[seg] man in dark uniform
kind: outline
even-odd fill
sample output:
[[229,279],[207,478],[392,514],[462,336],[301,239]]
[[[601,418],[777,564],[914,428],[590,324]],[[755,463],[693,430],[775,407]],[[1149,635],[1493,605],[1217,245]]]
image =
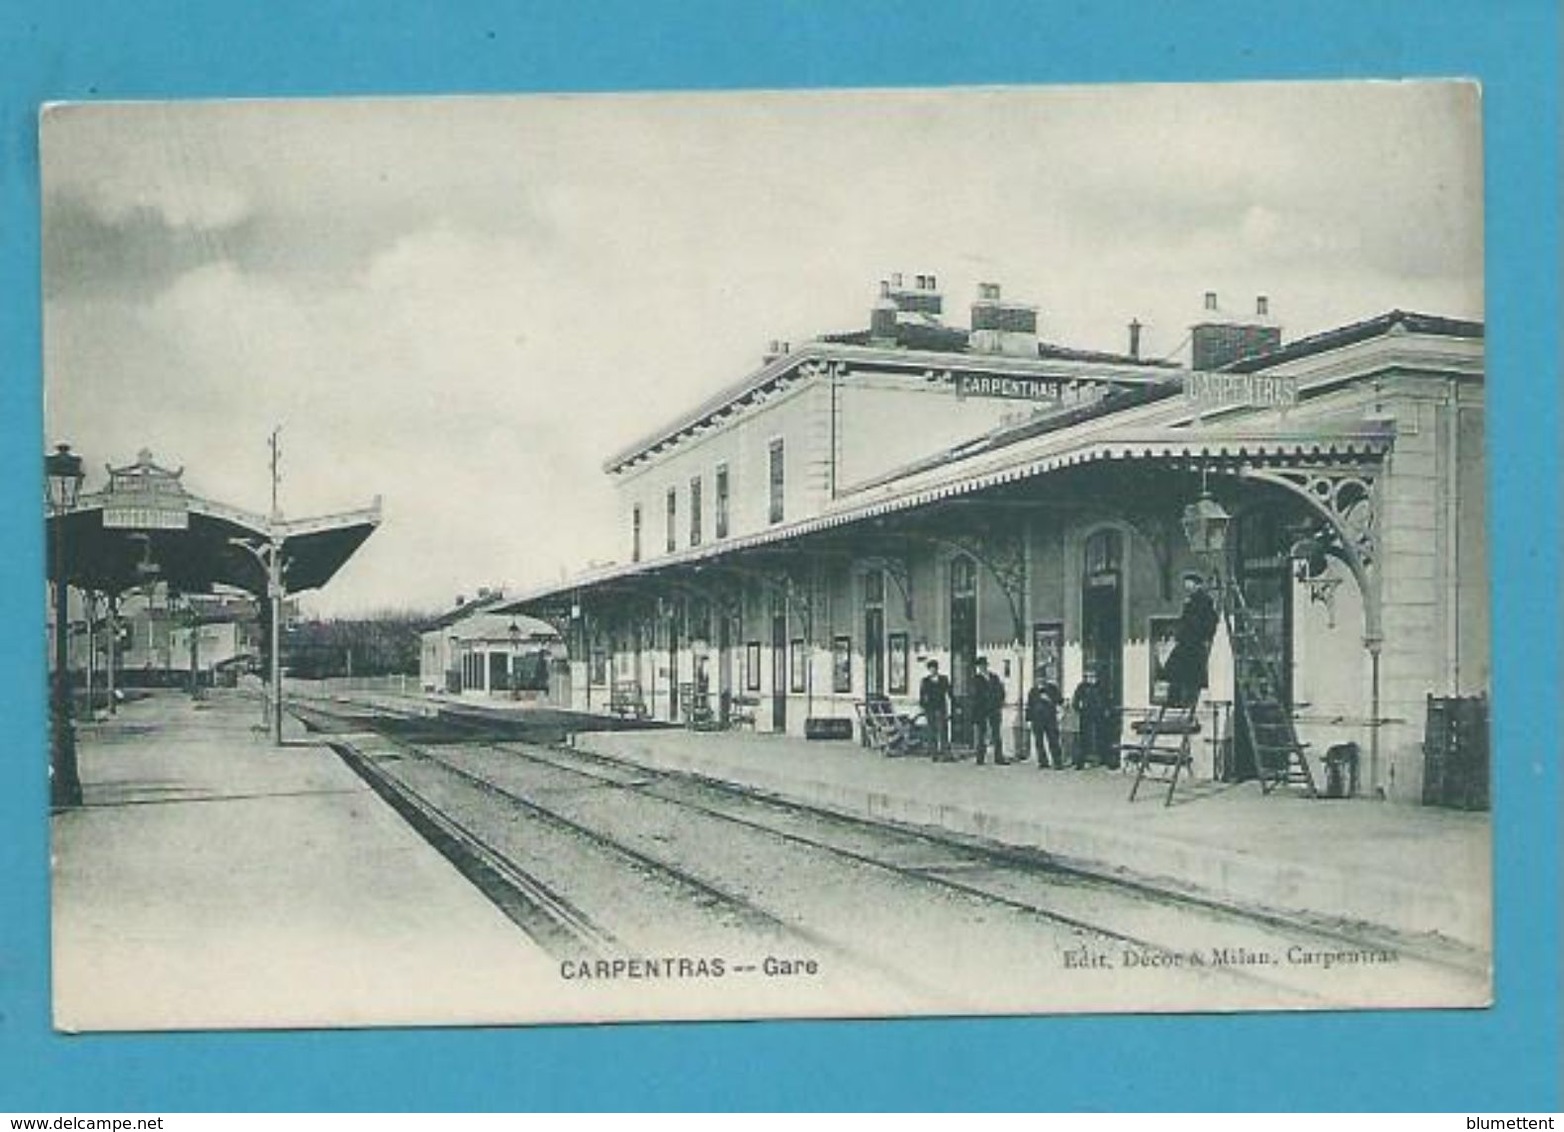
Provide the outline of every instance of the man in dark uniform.
[[1030,726],[1037,753],[1038,769],[1063,769],[1063,756],[1059,728],[1058,708],[1062,697],[1058,686],[1039,677],[1028,694],[1025,709],[1026,720]]
[[920,683],[919,702],[933,739],[934,747],[934,760],[943,762],[954,761],[950,752],[949,723],[951,703],[951,687],[949,679],[940,673],[939,664],[936,660],[929,660],[927,664],[928,673]]
[[1001,733],[1001,717],[1005,696],[1003,683],[998,676],[990,673],[986,658],[978,657],[975,663],[974,684],[972,696],[973,714],[976,731],[976,762],[985,766],[987,741],[991,736],[995,765],[1007,765],[1011,761],[1004,757]]
[[1073,693],[1071,704],[1076,713],[1078,721],[1078,739],[1072,765],[1074,769],[1083,769],[1088,758],[1097,761],[1101,756],[1104,698],[1102,689],[1098,684],[1095,670],[1087,669],[1081,682]]
[[1175,644],[1162,669],[1162,675],[1168,686],[1168,704],[1174,706],[1193,706],[1209,682],[1209,654],[1219,618],[1215,605],[1199,574],[1184,574],[1185,599],[1175,631]]

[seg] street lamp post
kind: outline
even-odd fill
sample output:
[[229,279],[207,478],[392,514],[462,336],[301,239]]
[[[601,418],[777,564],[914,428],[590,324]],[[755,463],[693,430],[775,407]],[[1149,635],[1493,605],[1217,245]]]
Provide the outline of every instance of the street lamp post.
[[75,505],[84,476],[82,459],[63,443],[44,458],[49,508],[54,517],[54,621],[55,669],[53,685],[53,741],[51,745],[51,805],[56,809],[79,806],[83,800],[76,750],[69,673],[68,595],[65,532],[65,516]]
[[106,642],[106,679],[107,709],[110,716],[117,715],[117,699],[116,670],[119,646],[118,597],[112,592],[106,595],[106,617],[107,621]]
[[282,746],[283,703],[280,623],[282,617],[284,589],[281,547],[277,536],[273,535],[259,545],[250,540],[239,538],[230,539],[230,544],[249,553],[265,572],[270,613],[270,697],[267,706],[267,722],[274,746]]

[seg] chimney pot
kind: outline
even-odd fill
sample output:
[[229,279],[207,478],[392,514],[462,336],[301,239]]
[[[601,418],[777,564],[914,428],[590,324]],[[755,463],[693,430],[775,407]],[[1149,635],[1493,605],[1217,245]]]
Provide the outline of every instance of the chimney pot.
[[1264,295],[1259,295],[1256,300],[1256,313],[1260,316],[1268,316],[1268,297]]
[[1204,308],[1209,311],[1215,311],[1217,308],[1217,293],[1214,291],[1206,291],[1204,297]]
[[937,284],[936,277],[932,274],[927,277],[927,284],[928,290],[932,291],[937,290]]
[[881,297],[889,297],[890,289],[890,284],[888,280],[882,280],[880,282],[880,293]]
[[891,280],[891,284],[894,288],[899,289],[903,286],[903,276],[901,272],[892,273]]
[[1128,326],[1129,332],[1129,353],[1131,357],[1138,360],[1140,356],[1140,341],[1142,325],[1137,319],[1132,319]]

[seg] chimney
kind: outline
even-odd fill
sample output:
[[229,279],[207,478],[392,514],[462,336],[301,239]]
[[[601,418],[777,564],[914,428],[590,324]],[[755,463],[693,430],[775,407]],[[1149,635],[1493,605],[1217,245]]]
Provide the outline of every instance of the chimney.
[[1142,325],[1137,319],[1132,319],[1128,326],[1129,334],[1129,356],[1134,359],[1140,359],[1140,344]]
[[1001,286],[993,281],[978,284],[978,296],[971,306],[971,332],[968,345],[976,352],[1031,357],[1037,356],[1037,310],[1036,306],[1001,299]]
[[903,276],[898,272],[891,276],[890,285],[886,297],[892,301],[899,312],[922,314],[937,319],[941,317],[943,312],[942,297],[938,291],[937,276],[930,274],[918,274],[913,277],[913,286],[909,288],[903,285]]
[[[898,306],[891,296],[892,283],[882,279],[880,286],[880,296],[871,311],[870,330],[870,340],[877,344],[895,343],[896,335]],[[892,276],[892,280],[899,280],[900,276]]]
[[773,339],[769,343],[767,348],[763,355],[763,364],[768,364],[787,354],[790,349],[790,342]]
[[462,594],[457,594],[455,600],[455,604],[458,608],[464,606],[466,602],[466,597]]
[[1242,321],[1223,317],[1217,312],[1216,293],[1207,291],[1202,316],[1191,328],[1191,366],[1197,370],[1218,370],[1241,359],[1271,352],[1281,347],[1281,329],[1270,322],[1268,296],[1257,296],[1256,313],[1252,319]]

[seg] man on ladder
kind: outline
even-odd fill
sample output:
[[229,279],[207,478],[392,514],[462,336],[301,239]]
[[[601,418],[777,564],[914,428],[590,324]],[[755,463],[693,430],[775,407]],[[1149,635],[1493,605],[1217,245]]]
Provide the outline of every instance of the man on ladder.
[[1139,726],[1141,742],[1124,748],[1126,755],[1137,762],[1136,778],[1129,797],[1133,801],[1150,763],[1171,767],[1165,804],[1170,804],[1180,771],[1191,767],[1190,737],[1199,727],[1194,717],[1200,694],[1209,683],[1209,655],[1219,618],[1216,606],[1200,574],[1184,574],[1185,601],[1174,633],[1175,644],[1161,671],[1167,694],[1153,716]]
[[1162,674],[1168,686],[1167,705],[1178,707],[1193,707],[1209,682],[1209,655],[1219,619],[1217,609],[1203,578],[1194,572],[1183,575],[1185,597],[1176,628],[1174,647],[1163,667]]

